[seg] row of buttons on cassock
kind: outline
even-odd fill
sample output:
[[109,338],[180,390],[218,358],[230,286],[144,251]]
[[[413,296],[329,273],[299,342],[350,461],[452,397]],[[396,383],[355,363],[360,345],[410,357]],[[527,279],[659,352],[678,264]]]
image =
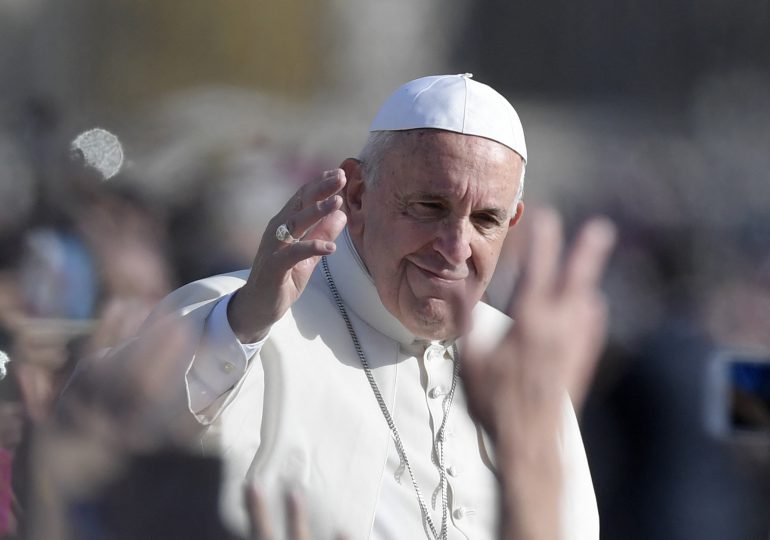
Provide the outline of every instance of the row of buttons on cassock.
[[[436,344],[432,344],[427,348],[423,357],[426,363],[426,368],[435,363],[443,359],[447,350]],[[430,388],[428,392],[428,397],[434,400],[447,395],[450,390],[439,384]],[[459,506],[452,511],[452,515],[457,521],[473,514],[475,510],[463,506]],[[447,465],[447,474],[452,477],[458,477],[461,472],[461,468],[455,464]],[[445,435],[448,440],[454,434],[447,424]]]

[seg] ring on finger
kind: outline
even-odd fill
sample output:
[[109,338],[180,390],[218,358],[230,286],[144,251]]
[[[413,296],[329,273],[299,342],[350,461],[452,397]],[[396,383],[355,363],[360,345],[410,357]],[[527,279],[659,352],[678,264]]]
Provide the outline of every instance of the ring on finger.
[[285,243],[292,244],[299,242],[299,239],[293,237],[286,224],[280,224],[276,230],[275,235],[278,240]]

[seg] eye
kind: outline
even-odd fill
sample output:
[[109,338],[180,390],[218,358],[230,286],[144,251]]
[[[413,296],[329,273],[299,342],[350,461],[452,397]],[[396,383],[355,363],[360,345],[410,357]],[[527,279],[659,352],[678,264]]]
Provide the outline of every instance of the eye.
[[418,201],[420,202],[415,202],[410,205],[410,210],[412,214],[418,217],[438,217],[444,214],[446,210],[444,205],[440,202],[432,201]]
[[501,223],[497,216],[490,214],[482,213],[484,214],[478,214],[473,216],[473,220],[477,227],[481,229],[490,229],[495,228],[501,226]]
[[422,202],[418,203],[418,205],[427,210],[441,210],[443,207],[440,203],[434,202]]

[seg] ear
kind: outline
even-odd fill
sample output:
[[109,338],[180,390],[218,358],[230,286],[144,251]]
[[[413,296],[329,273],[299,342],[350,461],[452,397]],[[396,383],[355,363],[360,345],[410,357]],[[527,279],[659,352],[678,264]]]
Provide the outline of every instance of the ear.
[[517,204],[515,214],[510,218],[508,227],[510,228],[514,227],[518,223],[522,216],[524,211],[524,204],[521,200]]
[[339,167],[345,172],[347,181],[343,192],[344,210],[348,217],[348,227],[353,233],[363,221],[362,216],[363,197],[366,187],[362,173],[362,164],[358,159],[352,158],[346,158]]

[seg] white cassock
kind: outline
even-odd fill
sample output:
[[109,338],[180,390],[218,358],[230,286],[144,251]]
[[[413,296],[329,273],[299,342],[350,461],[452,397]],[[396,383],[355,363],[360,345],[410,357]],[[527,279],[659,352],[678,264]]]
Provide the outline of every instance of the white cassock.
[[[145,324],[143,332],[161,331],[164,319],[184,318],[201,337],[192,345],[186,383],[189,409],[204,427],[200,447],[223,456],[224,473],[220,511],[227,524],[244,534],[247,528],[242,495],[245,482],[254,482],[266,493],[276,527],[283,523],[282,494],[287,487],[302,490],[309,510],[314,538],[325,539],[340,531],[352,539],[398,540],[427,538],[410,473],[404,471],[390,432],[319,264],[300,300],[271,328],[268,338],[257,347],[241,346],[226,323],[226,307],[229,295],[243,285],[248,271],[205,279],[183,287],[166,297]],[[442,509],[438,468],[434,462],[436,437],[444,416],[442,404],[452,383],[454,353],[446,344],[416,339],[383,305],[345,230],[337,243],[338,250],[328,259],[330,270],[387,406],[393,416],[417,482],[436,526],[440,529]],[[447,422],[444,460],[448,474],[448,539],[495,539],[498,514],[498,489],[493,470],[493,455],[485,436],[468,415],[463,385],[458,384]],[[566,473],[562,511],[563,539],[598,540],[599,524],[594,492],[576,417],[566,398],[560,448]],[[510,318],[480,301],[473,311],[475,343],[492,343],[510,326]]]

